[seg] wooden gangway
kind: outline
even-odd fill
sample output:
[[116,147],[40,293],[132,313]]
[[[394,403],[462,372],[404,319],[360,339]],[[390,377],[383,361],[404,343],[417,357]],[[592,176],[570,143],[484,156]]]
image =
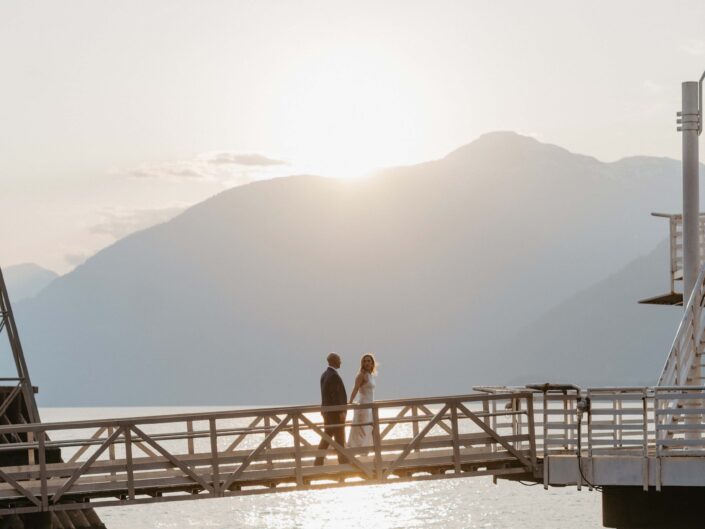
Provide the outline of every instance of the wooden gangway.
[[[371,409],[372,445],[353,449],[340,446],[325,433],[319,406],[280,407],[54,423],[0,426],[0,513],[1,517],[48,515],[54,529],[73,527],[70,519],[95,507],[128,505],[351,486],[479,476],[530,481],[548,486],[606,487],[623,486],[650,490],[687,484],[705,486],[705,387],[662,387],[582,388],[549,385],[519,388],[478,388],[478,394],[382,401],[371,404],[330,407],[329,411],[346,410],[349,419],[356,408]],[[321,438],[332,443],[328,451],[317,449]],[[315,466],[314,459],[326,455],[324,465]],[[339,455],[348,460],[339,464]]]
[[[373,445],[354,449],[341,447],[324,432],[319,406],[265,408],[145,417],[7,426],[0,428],[0,436],[15,441],[0,446],[0,460],[9,460],[23,453],[27,464],[0,467],[0,515],[52,512],[55,526],[60,525],[62,512],[93,507],[173,501],[419,480],[487,475],[532,479],[540,474],[535,440],[532,392],[510,391],[444,397],[382,401],[371,404],[330,407],[330,411],[348,409],[348,418],[355,407],[372,409]],[[332,443],[328,452],[317,448],[321,438]],[[316,467],[313,460],[320,455],[327,455],[324,464]],[[347,459],[345,464],[338,463],[338,454]]]

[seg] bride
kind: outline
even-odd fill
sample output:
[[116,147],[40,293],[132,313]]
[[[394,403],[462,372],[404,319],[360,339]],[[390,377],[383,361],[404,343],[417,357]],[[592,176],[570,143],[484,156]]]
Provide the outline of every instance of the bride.
[[[354,402],[356,396],[359,392],[358,404],[372,403],[374,399],[374,391],[376,384],[376,361],[373,353],[367,353],[362,356],[360,370],[356,377],[354,388],[351,395],[350,404]],[[372,433],[372,408],[364,408],[362,409],[355,409],[352,424],[347,442],[347,447],[353,447],[370,446],[373,444]]]

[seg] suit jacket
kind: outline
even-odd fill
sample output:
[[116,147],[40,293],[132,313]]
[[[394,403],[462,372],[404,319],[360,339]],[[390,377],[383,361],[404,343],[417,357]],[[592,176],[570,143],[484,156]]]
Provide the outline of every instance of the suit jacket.
[[[347,395],[343,381],[335,369],[329,366],[323,373],[320,380],[321,392],[321,406],[330,406],[343,405],[347,404]],[[340,412],[323,412],[324,423],[328,424],[332,424],[344,422],[345,416],[345,411]]]

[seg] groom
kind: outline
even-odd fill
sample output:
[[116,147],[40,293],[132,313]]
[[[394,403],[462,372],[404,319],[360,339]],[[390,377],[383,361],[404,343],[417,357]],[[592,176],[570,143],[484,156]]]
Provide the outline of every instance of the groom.
[[[341,365],[341,360],[339,355],[335,353],[330,353],[327,357],[328,366],[327,370],[323,373],[320,380],[322,407],[343,405],[347,405],[347,396],[343,381],[337,371]],[[325,433],[331,437],[341,446],[345,448],[345,429],[346,411],[336,411],[330,412],[322,411]],[[326,450],[329,446],[329,441],[322,439],[317,449]],[[339,463],[343,464],[347,463],[346,457],[339,453],[338,458]],[[324,461],[324,457],[320,456],[315,459],[315,465],[322,465]]]

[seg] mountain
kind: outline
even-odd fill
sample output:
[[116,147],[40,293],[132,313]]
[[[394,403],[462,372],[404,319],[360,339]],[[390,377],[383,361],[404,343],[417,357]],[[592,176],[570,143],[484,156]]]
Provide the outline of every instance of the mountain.
[[33,263],[25,263],[6,267],[3,270],[3,274],[12,302],[17,302],[23,299],[35,296],[50,283],[59,276],[58,274]]
[[[350,181],[304,175],[259,182],[228,190],[185,211],[171,221],[125,237],[50,285],[36,297],[19,303],[16,311],[30,368],[43,404],[255,404],[313,402],[318,400],[318,378],[327,352],[335,350],[343,355],[343,376],[351,381],[361,352],[376,351],[382,366],[377,397],[459,393],[469,391],[474,384],[505,383],[523,372],[514,364],[523,351],[505,348],[506,340],[545,312],[653,249],[666,235],[668,228],[649,216],[650,210],[678,211],[680,200],[680,163],[668,159],[633,158],[609,164],[510,132],[488,134],[442,158],[415,166],[390,168],[363,180]],[[603,383],[618,383],[617,375],[605,369]],[[641,377],[651,376],[647,366],[641,366]],[[564,343],[555,343],[555,350],[565,351]],[[567,378],[575,372],[567,369],[560,378]],[[632,353],[610,349],[614,355]]]
[[[613,275],[564,301],[515,334],[503,347],[508,351],[521,351],[520,355],[515,359],[514,368],[520,372],[511,382],[517,384],[563,381],[585,386],[601,385],[607,379],[624,386],[646,386],[655,384],[664,363],[683,313],[683,308],[635,304],[634,300],[649,297],[656,293],[668,292],[667,277],[664,273],[669,261],[669,244],[665,241],[652,252],[635,260]],[[661,290],[654,290],[659,283],[666,287]]]

